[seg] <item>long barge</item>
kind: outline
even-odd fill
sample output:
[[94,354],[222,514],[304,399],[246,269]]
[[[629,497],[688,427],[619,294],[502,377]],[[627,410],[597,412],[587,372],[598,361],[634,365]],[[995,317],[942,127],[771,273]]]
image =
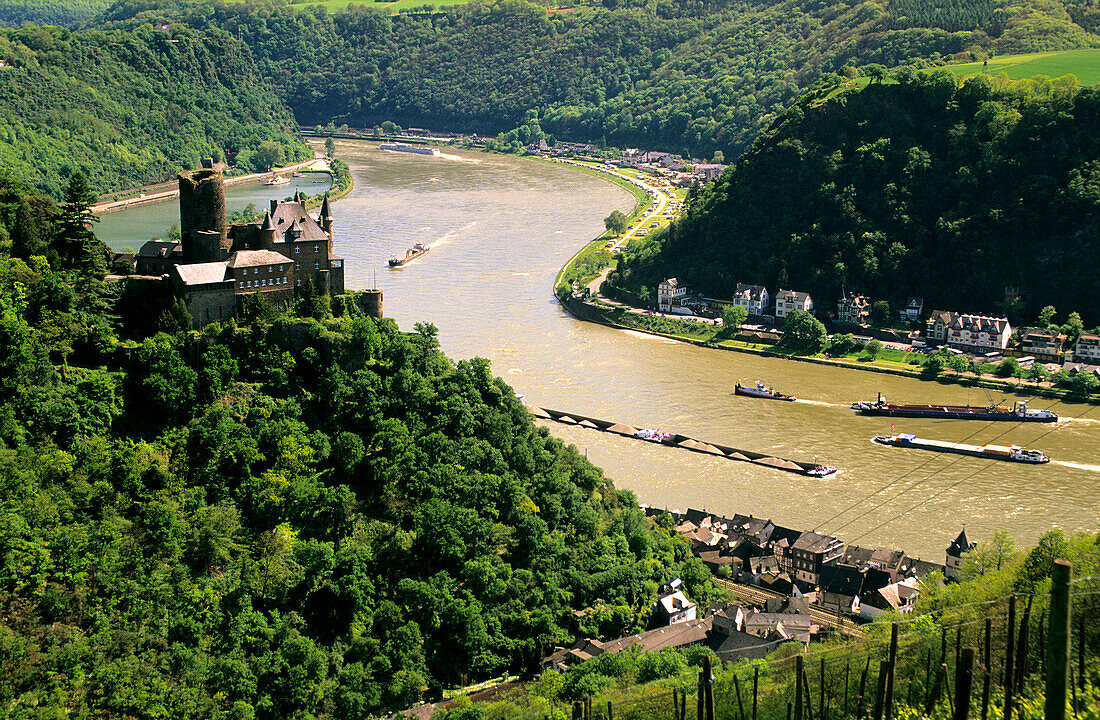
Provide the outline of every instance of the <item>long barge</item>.
[[398,152],[403,152],[416,154],[437,156],[442,155],[437,148],[400,143],[383,143],[378,146],[382,150]]
[[1039,450],[1027,449],[1017,445],[1005,446],[991,444],[979,446],[962,443],[954,443],[917,437],[911,434],[899,434],[891,436],[875,436],[871,442],[888,446],[919,449],[972,456],[990,459],[1036,464],[1047,463],[1051,459]]
[[540,407],[525,403],[526,410],[534,417],[551,420],[565,424],[608,432],[622,436],[712,455],[726,459],[762,465],[785,471],[813,477],[826,477],[838,473],[838,468],[813,462],[792,461],[753,451],[735,448],[715,443],[707,443],[682,434],[649,429],[643,429],[620,423]]
[[887,403],[886,398],[879,394],[877,401],[856,401],[850,408],[863,415],[917,418],[934,418],[1029,422],[1057,422],[1058,414],[1046,409],[1029,409],[1024,401],[1016,401],[1011,409],[995,403],[985,407],[935,405],[895,404]]

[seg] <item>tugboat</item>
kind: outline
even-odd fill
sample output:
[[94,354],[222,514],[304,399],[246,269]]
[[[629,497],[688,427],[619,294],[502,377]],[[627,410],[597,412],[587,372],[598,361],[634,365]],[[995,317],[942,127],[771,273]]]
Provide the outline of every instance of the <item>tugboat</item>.
[[1012,421],[1017,422],[1056,422],[1059,416],[1050,410],[1042,409],[1029,409],[1025,401],[1017,401],[1011,409],[1004,407],[998,403],[993,403],[986,407],[927,405],[889,404],[880,392],[876,401],[857,401],[851,405],[851,409],[865,415],[920,418],[935,418]]
[[967,455],[991,459],[1037,464],[1047,463],[1051,460],[1042,451],[1023,448],[1017,445],[1006,446],[994,445],[977,446],[961,443],[953,443],[930,439],[919,438],[911,434],[898,434],[891,436],[877,436],[871,439],[877,444],[898,447],[914,448],[942,452]]
[[404,257],[399,257],[395,256],[390,258],[388,262],[390,267],[401,267],[418,258],[427,253],[430,247],[422,243],[416,243],[413,247],[407,250]]
[[839,470],[834,466],[817,465],[812,468],[805,470],[805,475],[816,477],[826,477],[835,473]]
[[787,401],[793,401],[797,399],[794,396],[786,395],[779,392],[758,381],[755,387],[750,387],[742,386],[739,382],[735,386],[735,394],[753,397],[778,400]]

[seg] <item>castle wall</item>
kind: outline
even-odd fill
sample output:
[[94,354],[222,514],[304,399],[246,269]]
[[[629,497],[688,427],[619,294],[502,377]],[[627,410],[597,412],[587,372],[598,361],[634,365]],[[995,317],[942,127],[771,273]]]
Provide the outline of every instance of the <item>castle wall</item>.
[[198,329],[210,323],[225,321],[234,316],[237,306],[236,297],[231,282],[190,288],[184,293],[185,302],[192,317],[194,329]]

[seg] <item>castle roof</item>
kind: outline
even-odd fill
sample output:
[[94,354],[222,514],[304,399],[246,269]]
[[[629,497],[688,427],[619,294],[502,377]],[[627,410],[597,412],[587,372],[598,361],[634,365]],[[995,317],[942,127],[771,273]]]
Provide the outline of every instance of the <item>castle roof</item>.
[[272,220],[271,216],[269,212],[265,212],[264,220],[262,225],[261,230],[265,231],[276,230]]
[[291,242],[295,240],[288,234],[296,221],[301,231],[301,235],[296,241],[328,242],[328,235],[320,226],[305,210],[301,204],[292,202],[280,202],[270,215],[277,233],[276,241]]
[[176,265],[175,269],[184,285],[190,286],[220,283],[226,281],[227,261],[217,261],[213,262]]
[[973,546],[966,533],[964,528],[955,540],[951,544],[947,550],[947,555],[952,557],[961,558],[963,554],[969,551]]
[[229,267],[235,268],[259,266],[291,262],[289,258],[279,253],[268,250],[241,250],[232,254],[226,264]]
[[319,219],[323,220],[332,218],[331,214],[329,200],[327,192],[324,196],[321,208],[320,210]]
[[169,257],[182,254],[182,245],[180,242],[172,241],[150,240],[143,244],[136,255],[139,257]]

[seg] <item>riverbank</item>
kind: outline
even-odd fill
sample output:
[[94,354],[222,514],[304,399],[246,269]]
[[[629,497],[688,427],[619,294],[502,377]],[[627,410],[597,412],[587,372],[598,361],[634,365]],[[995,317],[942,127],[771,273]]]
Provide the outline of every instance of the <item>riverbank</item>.
[[[330,191],[330,202],[339,199],[352,190],[353,181],[344,164],[346,183],[340,184],[341,177],[335,166],[336,161],[326,162],[323,157],[316,156],[309,160],[278,168],[266,172],[224,177],[223,182],[227,186],[259,181],[272,175],[291,173],[323,163],[325,167],[318,171],[328,172],[332,177],[333,182]],[[179,190],[176,183],[169,182],[152,185],[126,192],[126,198],[95,204],[91,209],[94,214],[101,215],[155,203],[173,200],[179,197]],[[308,202],[306,206],[319,205],[320,199],[313,202]]]

